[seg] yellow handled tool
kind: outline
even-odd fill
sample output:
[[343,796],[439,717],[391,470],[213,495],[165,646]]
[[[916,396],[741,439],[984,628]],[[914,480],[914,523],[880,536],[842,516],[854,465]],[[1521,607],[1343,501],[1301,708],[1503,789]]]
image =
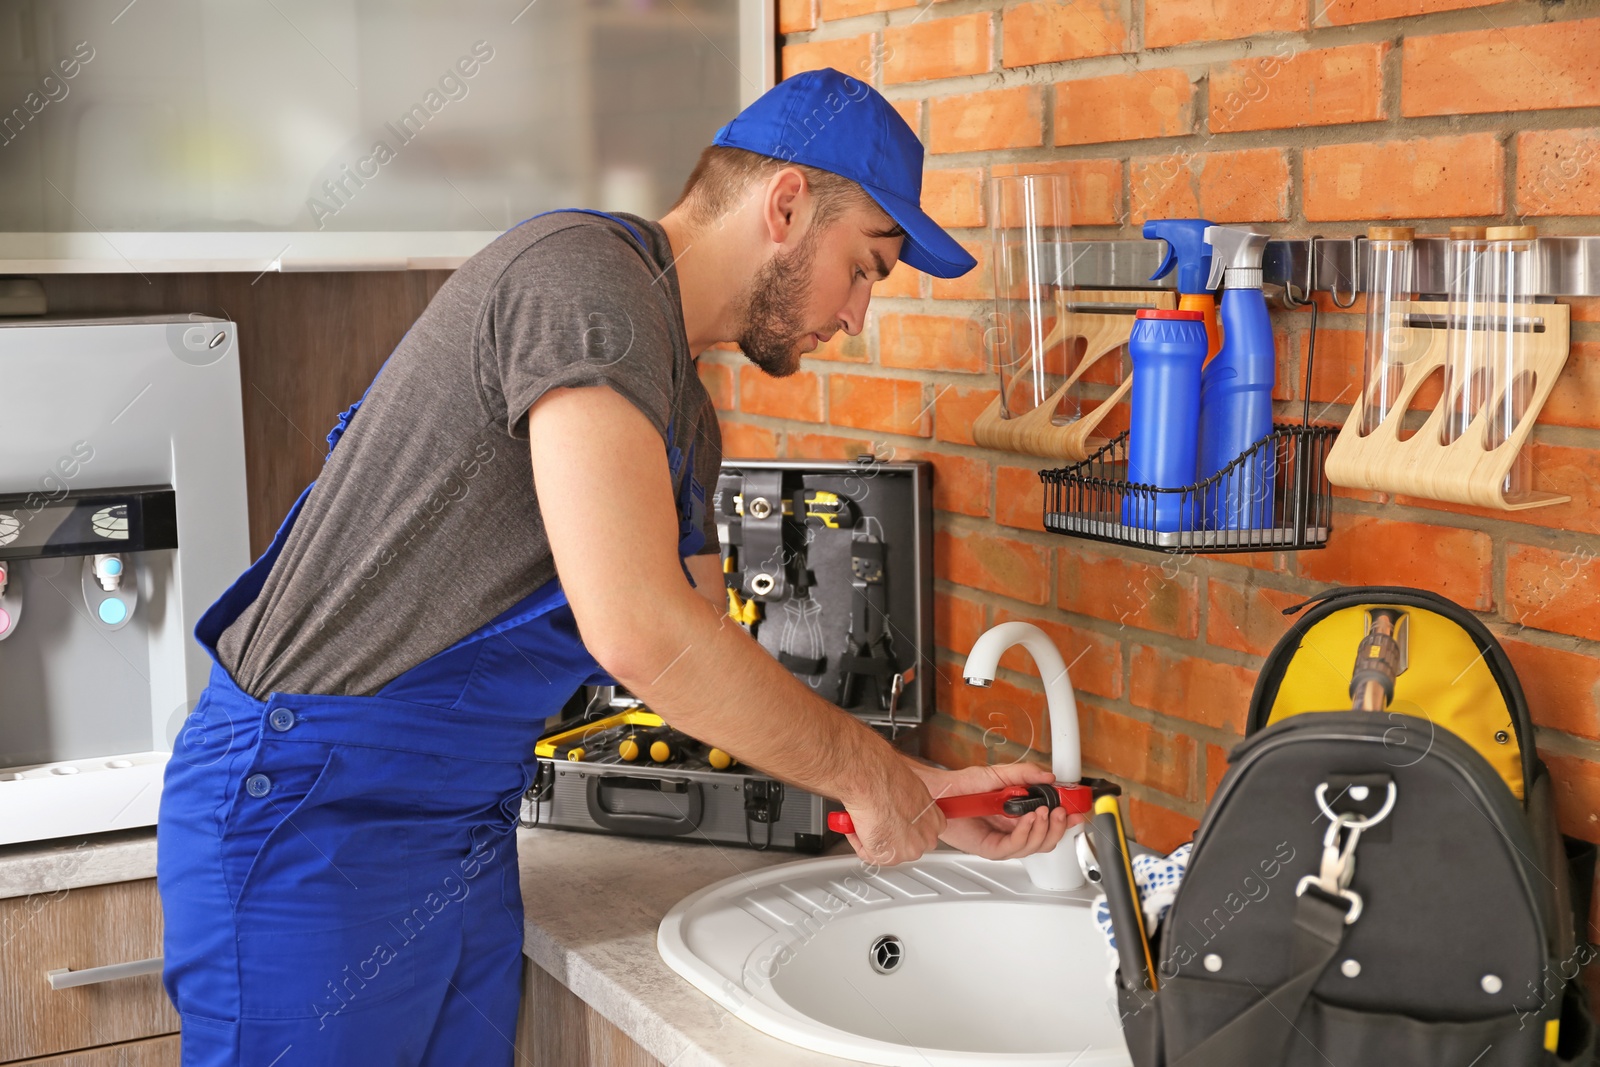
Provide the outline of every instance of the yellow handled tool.
[[1119,972],[1124,988],[1157,990],[1155,969],[1131,866],[1127,841],[1116,796],[1102,796],[1096,800],[1092,820],[1093,842],[1115,934],[1120,964]]

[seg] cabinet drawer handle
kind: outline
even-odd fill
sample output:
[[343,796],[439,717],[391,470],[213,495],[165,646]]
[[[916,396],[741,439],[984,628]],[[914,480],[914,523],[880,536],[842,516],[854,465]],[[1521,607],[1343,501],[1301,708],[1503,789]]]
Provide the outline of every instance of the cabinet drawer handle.
[[164,957],[158,957],[79,970],[63,968],[46,971],[46,976],[51,988],[57,990],[102,983],[162,972]]

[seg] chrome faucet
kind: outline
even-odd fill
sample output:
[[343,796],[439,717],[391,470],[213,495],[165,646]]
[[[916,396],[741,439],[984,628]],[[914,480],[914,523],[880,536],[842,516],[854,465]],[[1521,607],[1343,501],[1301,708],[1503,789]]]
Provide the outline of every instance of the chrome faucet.
[[[985,631],[972,646],[963,671],[966,683],[981,687],[991,686],[1002,654],[1019,643],[1028,651],[1038,668],[1044,684],[1047,704],[1047,722],[1050,733],[1052,769],[1058,784],[1077,783],[1083,775],[1076,700],[1065,663],[1058,649],[1038,626],[1023,622],[1006,622]],[[1053,851],[1026,857],[1021,861],[1036,886],[1049,890],[1069,890],[1081,887],[1086,880],[1077,858],[1077,839],[1083,832],[1083,824],[1072,828]]]

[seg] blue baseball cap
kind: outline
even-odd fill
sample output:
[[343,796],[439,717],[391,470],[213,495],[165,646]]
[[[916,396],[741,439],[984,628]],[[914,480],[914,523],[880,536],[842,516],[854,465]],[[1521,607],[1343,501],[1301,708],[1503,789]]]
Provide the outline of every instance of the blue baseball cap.
[[906,233],[899,260],[932,276],[948,278],[964,275],[976,265],[975,259],[920,208],[924,149],[917,136],[884,97],[866,83],[829,68],[800,73],[777,84],[717,132],[714,143],[828,171],[858,183]]

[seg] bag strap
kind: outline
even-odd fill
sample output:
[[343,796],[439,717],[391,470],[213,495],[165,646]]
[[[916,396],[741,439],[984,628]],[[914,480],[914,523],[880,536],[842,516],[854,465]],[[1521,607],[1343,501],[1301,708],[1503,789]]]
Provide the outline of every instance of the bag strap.
[[1296,971],[1282,984],[1264,994],[1261,1000],[1229,1021],[1178,1059],[1173,1060],[1169,1067],[1238,1067],[1242,1064],[1282,1064],[1291,1039],[1299,1033],[1296,1022],[1317,981],[1338,953],[1346,930],[1347,903],[1333,900],[1311,886],[1297,900],[1292,964]]

